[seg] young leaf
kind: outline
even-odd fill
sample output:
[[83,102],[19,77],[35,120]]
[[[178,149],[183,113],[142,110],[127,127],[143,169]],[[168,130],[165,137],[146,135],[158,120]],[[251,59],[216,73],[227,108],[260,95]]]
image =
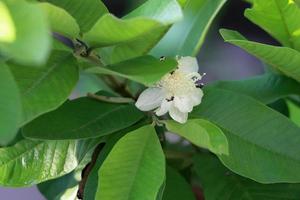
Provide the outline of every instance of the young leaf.
[[68,97],[75,86],[78,80],[78,70],[75,58],[73,57],[71,53],[62,51],[53,51],[48,61],[44,66],[39,68],[35,68],[13,64],[14,63],[9,63],[10,68],[16,80],[17,84],[20,89],[23,108],[23,120],[22,125],[30,121],[40,115],[47,112],[55,109],[61,105]]
[[166,127],[168,130],[183,137],[192,143],[200,147],[208,149],[214,153],[219,154],[228,154],[228,143],[226,137],[220,128],[219,128],[212,123],[208,121],[201,119],[189,119],[186,124],[181,124],[176,122],[172,120],[165,121]]
[[195,197],[192,191],[191,185],[189,185],[186,181],[176,170],[171,167],[168,166],[166,170],[166,184],[162,200],[195,200]]
[[293,78],[298,81],[300,81],[300,70],[299,66],[300,62],[300,52],[290,48],[286,47],[280,47],[268,45],[263,44],[249,41],[242,36],[238,32],[224,29],[221,29],[220,32],[225,41],[233,44],[242,48],[265,62],[283,73],[288,76]]
[[300,84],[296,81],[285,76],[278,75],[269,73],[271,74],[259,75],[245,80],[231,81],[220,81],[214,84],[213,83],[213,87],[217,87],[217,88],[229,90],[233,91],[237,93],[241,93],[252,97],[266,104],[272,103],[284,97],[291,95],[295,95],[300,94]]
[[148,125],[131,132],[127,134],[117,142],[110,153],[105,160],[98,173],[99,175],[99,183],[96,195],[96,199],[107,200],[115,199],[124,200],[138,200],[142,199],[147,200],[151,200],[155,199],[164,180],[165,174],[165,161],[162,149],[154,128],[153,126]]
[[158,44],[152,51],[152,54],[158,56],[164,55],[169,56],[173,56],[180,55],[184,56],[189,55],[196,55],[204,41],[204,39],[211,24],[218,12],[227,0],[216,0],[212,1],[208,0],[189,0],[186,4],[184,8],[184,17],[183,21],[176,23],[168,32]]
[[79,27],[75,19],[67,12],[63,9],[53,5],[54,4],[46,3],[40,3],[39,5],[43,11],[47,14],[48,20],[50,24],[51,30],[55,32],[71,38],[76,38],[80,32]]
[[191,118],[202,118],[210,121],[222,128],[226,136],[228,143],[229,155],[217,155],[226,166],[235,172],[246,177],[253,179],[258,182],[267,183],[289,182],[291,183],[300,181],[300,156],[298,152],[300,141],[300,136],[299,134],[300,128],[287,118],[279,113],[271,109],[252,98],[229,91],[215,88],[205,89],[203,101],[200,106],[196,107],[191,114]]
[[125,61],[105,67],[97,67],[89,68],[86,72],[104,74],[116,75],[141,83],[145,85],[150,86],[160,80],[162,76],[173,70],[177,65],[176,59],[166,59],[162,61],[151,56],[144,56]]
[[110,134],[125,128],[134,124],[143,117],[143,113],[136,109],[134,105],[128,104],[115,104],[98,101],[85,97],[70,101],[68,101],[56,110],[53,111],[39,117],[28,124],[22,129],[22,132],[25,137],[31,138],[51,140],[78,139],[93,138]]
[[258,25],[275,38],[285,46],[300,50],[300,21],[295,19],[300,19],[300,10],[297,6],[293,0],[254,0],[253,4],[253,8],[245,10],[245,16],[254,23]]
[[[20,63],[28,64],[33,65],[39,65],[45,63],[49,52],[51,43],[48,25],[45,14],[43,12],[37,5],[21,0],[17,2],[8,0],[4,0],[0,2],[0,8],[1,14],[6,15],[1,21],[3,20],[6,27],[9,31],[5,33],[5,40],[0,38],[0,52],[7,56],[12,57],[16,61]],[[26,13],[26,17],[24,17],[24,13]]]
[[287,199],[292,200],[298,200],[300,195],[300,184],[260,184],[256,182],[249,179],[244,178],[233,173],[226,169],[215,157],[211,155],[199,155],[194,158],[195,170],[200,179],[202,185],[204,190],[205,200],[219,200],[221,196],[223,200],[240,200],[244,199],[263,200]]
[[46,1],[51,3],[66,10],[68,12],[75,18],[79,26],[82,33],[89,31],[91,28],[97,21],[101,16],[108,12],[108,11],[104,4],[99,0],[63,0],[65,1],[57,0],[46,0]]
[[22,115],[22,110],[20,97],[18,88],[16,83],[9,69],[5,64],[0,61],[0,118],[0,145],[5,145],[9,143],[16,135],[21,121]]
[[96,142],[93,140],[71,141],[42,141],[22,140],[13,146],[0,149],[0,185],[12,187],[30,186],[41,182],[59,177],[73,171],[80,163],[88,151],[95,147],[95,145],[89,145]]

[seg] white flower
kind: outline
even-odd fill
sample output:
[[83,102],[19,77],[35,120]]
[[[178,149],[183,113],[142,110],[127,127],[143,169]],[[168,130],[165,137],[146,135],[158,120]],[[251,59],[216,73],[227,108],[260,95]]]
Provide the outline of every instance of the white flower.
[[152,110],[156,108],[155,112],[157,116],[161,116],[169,112],[169,115],[176,121],[181,123],[185,123],[188,117],[188,113],[192,111],[193,107],[200,104],[203,96],[203,93],[201,89],[202,84],[198,82],[203,78],[198,72],[198,64],[196,58],[190,57],[183,57],[177,59],[178,63],[177,69],[166,75],[157,83],[153,86],[143,91],[139,97],[136,103],[136,107],[143,111],[148,111]]

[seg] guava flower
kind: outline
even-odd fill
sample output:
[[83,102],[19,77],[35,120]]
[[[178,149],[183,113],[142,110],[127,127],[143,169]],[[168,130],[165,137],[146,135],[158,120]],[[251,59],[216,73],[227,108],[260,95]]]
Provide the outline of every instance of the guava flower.
[[203,96],[203,92],[201,89],[203,85],[200,81],[202,77],[198,72],[199,67],[196,58],[192,57],[182,57],[177,59],[178,64],[177,69],[167,74],[157,83],[153,86],[143,91],[140,95],[135,105],[139,109],[143,111],[148,111],[153,110],[157,116],[161,116],[167,113],[176,121],[180,123],[185,123],[188,118],[188,113],[192,111],[194,106],[200,105]]

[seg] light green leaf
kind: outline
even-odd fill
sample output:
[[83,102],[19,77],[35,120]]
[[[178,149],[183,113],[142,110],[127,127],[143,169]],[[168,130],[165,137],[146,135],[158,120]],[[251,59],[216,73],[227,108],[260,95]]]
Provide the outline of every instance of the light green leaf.
[[192,191],[192,187],[186,181],[176,170],[168,166],[166,172],[166,184],[162,200],[195,200],[195,197]]
[[219,11],[226,1],[227,0],[213,0],[215,1],[207,0],[189,0],[186,4],[184,8],[184,18],[182,21],[175,24],[152,51],[152,54],[158,56],[164,55],[169,56],[173,56],[180,55],[184,56],[191,55],[196,55],[201,47],[203,43],[208,30],[213,20]]
[[273,74],[269,74],[261,75],[244,80],[232,81],[220,81],[212,85],[212,87],[216,87],[222,89],[230,90],[235,92],[244,94],[252,97],[266,104],[274,102],[284,97],[291,95],[296,95],[300,94],[300,84],[296,81],[287,77]]
[[165,121],[166,127],[168,130],[179,135],[183,137],[192,143],[200,147],[208,149],[214,153],[219,154],[228,154],[228,143],[226,137],[220,128],[219,128],[212,123],[208,121],[201,119],[189,119],[185,124],[181,124],[176,122],[172,120]]
[[42,141],[22,140],[13,146],[0,149],[0,185],[12,187],[30,186],[48,180],[62,176],[74,170],[80,163],[88,152],[95,147],[95,140],[71,141]]
[[286,47],[280,47],[268,45],[263,44],[249,41],[242,36],[238,32],[224,29],[221,29],[220,32],[225,41],[233,44],[242,48],[265,62],[286,75],[300,81],[300,52],[290,48]]
[[53,4],[64,9],[72,15],[76,20],[79,26],[82,33],[89,31],[91,28],[103,14],[107,13],[108,11],[104,4],[99,0],[47,0],[42,0]]
[[300,195],[300,184],[260,184],[249,179],[244,178],[237,175],[231,172],[224,167],[216,158],[211,155],[203,155],[205,154],[196,156],[194,160],[195,168],[196,172],[199,177],[204,190],[205,199],[209,200],[272,200],[278,199],[279,200],[298,200]]
[[93,138],[110,134],[125,128],[134,124],[143,117],[143,113],[138,110],[134,105],[128,104],[115,104],[98,101],[85,97],[70,101],[68,101],[56,110],[53,111],[39,117],[28,124],[22,129],[22,132],[25,137],[49,140],[79,139],[89,138]]
[[127,134],[119,140],[105,160],[99,171],[99,183],[96,195],[96,199],[107,200],[115,199],[122,200],[151,200],[155,199],[164,180],[165,174],[165,161],[163,152],[158,138],[155,131],[154,127],[148,125],[131,132]]
[[287,101],[287,103],[289,111],[289,116],[291,120],[299,126],[300,126],[300,109],[298,105],[291,101]]
[[34,68],[27,66],[16,65],[12,63],[9,64],[11,70],[13,74],[20,89],[23,108],[23,125],[28,122],[40,115],[44,113],[55,109],[61,105],[68,97],[75,86],[78,80],[78,70],[75,58],[73,57],[71,53],[63,51],[54,51],[49,58],[48,62],[42,67],[38,68]]
[[300,156],[298,151],[300,143],[300,128],[287,118],[281,114],[271,109],[254,99],[244,95],[225,90],[211,88],[206,90],[205,88],[203,102],[189,115],[193,118],[202,118],[210,121],[222,128],[227,138],[229,149],[229,155],[218,155],[224,164],[233,171],[241,175],[262,183],[295,182],[300,182]]
[[15,81],[8,67],[4,63],[0,62],[0,145],[6,145],[16,136],[22,116],[22,110],[19,92]]
[[293,0],[253,0],[253,8],[245,10],[245,16],[254,23],[258,25],[275,38],[285,46],[300,50],[300,21],[295,19],[300,19],[300,10],[297,6]]
[[145,85],[150,86],[160,80],[162,76],[173,70],[177,65],[177,60],[169,58],[162,61],[151,56],[144,56],[125,61],[119,63],[104,67],[98,67],[88,68],[87,72],[99,74],[105,74],[114,75],[122,77],[141,83]]
[[[1,19],[1,26],[0,24],[1,31],[0,35],[4,34],[4,36],[0,36],[3,39],[0,39],[0,51],[5,55],[20,63],[36,65],[42,64],[46,61],[50,48],[51,41],[49,31],[48,24],[44,12],[35,4],[29,3],[23,0],[19,0],[18,2],[7,0],[2,0],[0,3],[1,15],[5,15],[5,17]],[[6,30],[3,34],[2,32],[2,28]]]
[[43,11],[47,14],[48,20],[50,24],[52,31],[56,32],[71,38],[76,38],[80,32],[79,27],[77,23],[73,17],[67,12],[63,9],[53,5],[54,4],[46,3],[40,3],[39,5]]

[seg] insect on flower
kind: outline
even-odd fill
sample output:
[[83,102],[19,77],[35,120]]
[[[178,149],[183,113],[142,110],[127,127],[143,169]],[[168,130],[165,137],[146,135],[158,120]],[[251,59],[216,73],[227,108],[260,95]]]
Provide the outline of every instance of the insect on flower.
[[[143,91],[139,97],[136,103],[136,107],[143,111],[148,111],[153,110],[157,116],[161,116],[167,113],[176,121],[181,123],[185,123],[188,117],[188,113],[192,111],[194,106],[200,105],[203,95],[202,88],[204,84],[200,82],[202,78],[205,74],[201,75],[198,72],[199,67],[196,58],[192,57],[178,57],[177,60],[178,64],[177,69],[167,74],[157,83],[153,86]],[[163,62],[163,57],[161,59]]]

